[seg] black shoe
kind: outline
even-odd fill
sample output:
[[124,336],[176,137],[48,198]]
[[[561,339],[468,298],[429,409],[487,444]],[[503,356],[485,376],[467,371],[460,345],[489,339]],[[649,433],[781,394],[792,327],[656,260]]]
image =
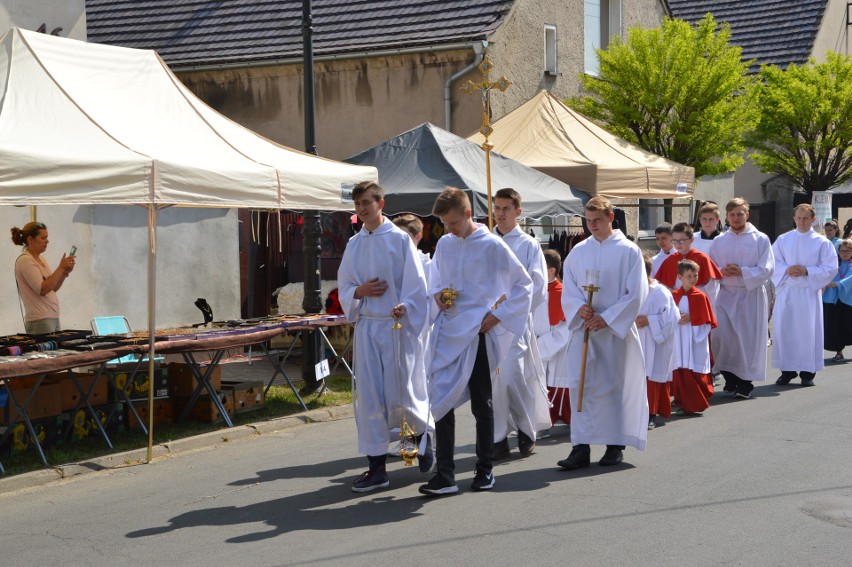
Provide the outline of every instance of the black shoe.
[[504,438],[503,440],[495,443],[493,448],[492,455],[492,459],[493,461],[504,459],[510,456],[511,449],[509,445],[508,438]]
[[494,476],[492,472],[477,471],[471,486],[471,490],[478,492],[493,489],[495,482]]
[[723,388],[724,392],[732,393],[736,392],[737,387],[741,381],[738,377],[728,372],[724,371],[720,373],[725,380],[725,384]]
[[792,379],[796,378],[798,374],[795,372],[782,371],[781,375],[779,377],[776,381],[776,385],[788,385],[792,380]]
[[535,450],[536,442],[531,438],[523,432],[519,431],[518,434],[518,447],[520,452],[522,456],[528,456],[532,454]]
[[623,461],[623,452],[621,449],[614,446],[607,446],[607,448],[604,455],[599,462],[599,466],[613,466],[619,464]]
[[568,470],[573,470],[584,467],[588,467],[590,464],[590,449],[589,445],[583,444],[578,444],[572,448],[572,451],[566,459],[558,461],[557,465],[562,468]]
[[380,488],[384,488],[389,486],[389,478],[384,468],[369,470],[363,473],[352,482],[351,491],[359,493],[368,492]]
[[458,492],[458,487],[456,483],[445,478],[439,473],[436,473],[428,483],[420,486],[419,491],[420,493],[431,496],[436,496],[453,494]]
[[814,380],[812,379],[806,378],[802,378],[801,385],[803,387],[808,387],[815,386]]

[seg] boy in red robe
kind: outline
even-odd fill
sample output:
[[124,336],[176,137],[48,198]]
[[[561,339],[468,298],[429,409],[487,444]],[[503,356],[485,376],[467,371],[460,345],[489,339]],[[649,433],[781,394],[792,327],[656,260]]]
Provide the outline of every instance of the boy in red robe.
[[709,338],[710,330],[718,325],[708,297],[696,287],[700,272],[697,264],[689,259],[679,262],[678,272],[682,286],[672,292],[673,300],[682,314],[674,338],[675,345],[672,364],[673,368],[672,395],[679,408],[678,415],[699,413],[709,407],[709,400],[714,392],[711,370]]
[[677,223],[672,230],[672,242],[677,252],[669,255],[653,277],[672,291],[678,286],[679,263],[683,260],[690,260],[696,263],[699,269],[698,280],[695,285],[706,294],[712,304],[715,300],[723,275],[708,255],[692,248],[692,244],[694,240],[694,231],[691,225],[687,223]]

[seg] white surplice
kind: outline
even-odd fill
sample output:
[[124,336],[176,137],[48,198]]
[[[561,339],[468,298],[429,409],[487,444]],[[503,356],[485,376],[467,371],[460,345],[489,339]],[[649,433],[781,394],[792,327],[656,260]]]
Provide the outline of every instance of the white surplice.
[[[383,222],[373,233],[363,228],[347,243],[338,274],[339,299],[347,319],[355,325],[353,364],[357,380],[354,401],[360,453],[373,456],[386,454],[393,431],[401,425],[403,407],[407,422],[418,435],[424,433],[430,420],[424,360],[424,347],[421,334],[427,322],[427,286],[420,258],[409,236],[383,216]],[[387,283],[387,289],[383,295],[354,299],[355,288],[376,276]],[[393,322],[391,311],[399,303],[405,306],[406,314],[401,320],[402,330],[392,330]]]
[[[812,229],[805,232],[795,230],[782,234],[772,246],[775,262],[775,272],[772,279],[776,289],[776,299],[773,311],[773,338],[772,367],[785,371],[806,372],[814,373],[824,368],[823,345],[823,332],[822,288],[832,281],[838,270],[838,257],[832,243]],[[788,268],[795,265],[807,267],[807,275],[792,277],[786,273]]]
[[[520,430],[535,442],[536,432],[551,427],[546,387],[546,375],[534,332],[533,316],[531,312],[523,335],[511,338],[505,346],[507,353],[497,370],[492,375],[492,393],[494,416],[494,441],[499,442],[505,439],[511,431]],[[516,225],[513,230],[502,236],[503,240],[516,256],[532,280],[531,311],[535,311],[540,305],[547,305],[547,267],[541,247],[537,240]],[[509,335],[503,334],[502,339],[508,339]]]
[[[711,370],[709,348],[709,339],[711,328],[711,324],[692,325],[690,321],[676,326],[674,341],[675,347],[672,362],[672,369],[687,369],[700,374],[709,374]],[[689,298],[684,294],[677,305],[678,313],[689,315]]]
[[[478,347],[478,332],[484,316],[490,312],[501,321],[486,334],[489,365],[492,371],[498,367],[507,351],[500,346],[513,337],[523,335],[531,309],[532,281],[524,268],[503,240],[489,232],[487,227],[477,224],[475,231],[464,239],[446,233],[439,241],[433,258],[429,293],[430,297],[451,285],[459,294],[453,307],[438,313],[431,331],[429,347],[428,377],[431,411],[436,421],[469,399],[468,383],[473,368]],[[494,309],[492,308],[504,293],[507,299]],[[506,334],[510,335],[504,339],[499,338]]]
[[568,375],[567,348],[571,332],[566,320],[559,321],[556,325],[550,325],[549,303],[550,297],[547,301],[537,307],[533,315],[535,333],[541,359],[545,370],[547,387],[568,388]]
[[[635,320],[648,292],[648,282],[640,249],[627,239],[620,230],[615,230],[612,236],[602,242],[591,236],[573,248],[565,262],[562,303],[564,312],[572,332],[568,346],[569,384],[572,411],[571,438],[573,444],[625,445],[644,450],[647,436],[648,406],[643,354]],[[594,294],[592,306],[608,325],[602,330],[590,333],[582,412],[576,410],[583,347],[584,323],[577,313],[589,296],[583,288],[587,283],[587,270],[598,271],[600,290]]]
[[711,342],[715,360],[715,372],[728,371],[743,380],[763,382],[766,378],[766,367],[768,335],[768,295],[766,286],[773,274],[775,262],[769,238],[750,223],[738,234],[730,230],[716,237],[710,250],[710,257],[722,271],[727,264],[736,264],[741,268],[742,276],[722,277],[720,288],[713,306],[718,325],[711,335]]
[[638,329],[643,351],[645,372],[646,377],[653,382],[664,383],[671,381],[672,377],[672,360],[674,345],[674,334],[679,318],[679,313],[670,291],[656,280],[652,280],[649,285],[649,292],[638,314],[648,317],[648,326]]

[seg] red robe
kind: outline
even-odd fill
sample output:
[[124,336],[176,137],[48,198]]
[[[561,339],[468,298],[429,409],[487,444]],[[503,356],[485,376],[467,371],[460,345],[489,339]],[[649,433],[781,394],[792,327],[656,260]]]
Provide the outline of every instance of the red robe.
[[695,249],[690,249],[685,256],[677,252],[672,253],[662,264],[654,276],[655,279],[670,289],[677,287],[678,275],[678,264],[684,259],[688,259],[694,261],[699,267],[697,286],[705,286],[710,279],[721,280],[723,276],[721,272],[709,256]]

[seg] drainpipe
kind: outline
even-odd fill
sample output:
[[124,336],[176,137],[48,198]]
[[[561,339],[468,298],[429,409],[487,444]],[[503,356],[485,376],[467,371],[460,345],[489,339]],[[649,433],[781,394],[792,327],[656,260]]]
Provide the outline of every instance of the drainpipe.
[[482,40],[484,41],[471,43],[471,47],[474,51],[475,55],[473,62],[456,72],[447,79],[444,85],[444,106],[445,122],[444,129],[451,132],[452,120],[452,100],[451,91],[452,83],[475,68],[481,63],[483,56],[483,52],[488,44],[487,40]]

